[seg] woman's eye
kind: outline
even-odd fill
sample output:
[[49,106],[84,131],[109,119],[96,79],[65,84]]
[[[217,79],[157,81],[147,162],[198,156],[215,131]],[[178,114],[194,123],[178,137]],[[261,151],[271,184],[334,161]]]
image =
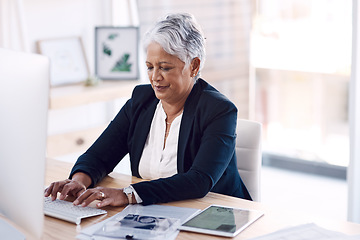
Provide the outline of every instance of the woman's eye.
[[164,71],[168,71],[172,69],[169,67],[162,67],[161,69]]
[[153,69],[153,67],[149,66],[147,68],[148,72],[149,71]]

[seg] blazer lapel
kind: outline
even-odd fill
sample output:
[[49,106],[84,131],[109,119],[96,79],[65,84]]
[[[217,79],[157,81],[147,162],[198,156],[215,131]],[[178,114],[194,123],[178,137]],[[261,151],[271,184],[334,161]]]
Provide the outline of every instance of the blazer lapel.
[[200,84],[198,81],[194,86],[185,103],[183,115],[180,127],[178,146],[177,161],[177,167],[178,173],[184,173],[184,169],[185,153],[186,146],[189,140],[190,135],[192,128],[193,123],[196,109],[198,101],[200,97]]
[[132,145],[132,151],[131,169],[134,176],[140,177],[138,169],[139,164],[140,160],[147,137],[149,133],[151,124],[153,117],[158,101],[158,99],[155,99],[145,110],[140,113],[139,117],[136,123],[136,126],[133,133],[134,134],[133,139],[134,139],[134,143]]

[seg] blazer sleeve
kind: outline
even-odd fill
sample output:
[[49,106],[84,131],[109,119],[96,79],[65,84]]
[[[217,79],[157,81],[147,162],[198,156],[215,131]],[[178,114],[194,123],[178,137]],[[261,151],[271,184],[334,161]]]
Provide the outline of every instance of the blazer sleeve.
[[100,181],[108,174],[109,174],[125,155],[129,152],[128,147],[127,140],[130,123],[129,108],[131,109],[132,101],[130,98],[104,131],[86,152],[79,157],[70,174],[70,178],[77,172],[83,172],[91,177],[92,181],[91,187],[95,186]]
[[91,188],[94,186],[100,181],[115,168],[115,167],[123,158],[129,152],[131,157],[132,146],[137,145],[138,141],[134,140],[133,133],[137,130],[142,132],[144,123],[137,124],[139,114],[142,113],[144,108],[148,108],[148,104],[152,103],[156,99],[150,84],[139,85],[134,88],[131,98],[126,103],[104,131],[86,152],[79,157],[70,174],[70,178],[77,172],[83,172],[90,176],[92,180]]
[[195,114],[194,119],[189,126],[182,126],[181,131],[185,128],[191,128],[189,139],[187,141],[179,144],[186,144],[185,164],[192,165],[186,172],[180,173],[168,178],[138,183],[133,186],[143,201],[142,205],[164,202],[168,202],[203,197],[210,191],[223,175],[235,153],[235,141],[236,137],[235,132],[236,127],[237,111],[236,107],[230,101],[220,100],[217,98],[209,98],[199,103],[199,107]]

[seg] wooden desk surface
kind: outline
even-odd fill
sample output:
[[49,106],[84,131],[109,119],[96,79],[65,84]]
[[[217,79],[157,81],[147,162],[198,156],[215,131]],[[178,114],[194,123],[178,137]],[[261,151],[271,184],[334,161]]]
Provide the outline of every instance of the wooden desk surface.
[[[308,216],[302,216],[300,212],[295,214],[286,210],[274,209],[261,203],[253,202],[219,194],[210,193],[202,199],[187,200],[165,204],[166,205],[203,209],[212,204],[219,204],[236,207],[260,210],[264,212],[264,216],[250,226],[233,239],[247,239],[272,232],[288,226],[312,222],[314,222],[320,226],[329,229],[342,232],[351,235],[360,234],[360,224],[336,221],[336,219],[319,219]],[[44,234],[43,239],[74,239],[80,230],[114,215],[123,209],[123,207],[107,207],[108,214],[105,216],[91,218],[82,220],[82,222],[78,227],[74,224],[53,218],[45,216]],[[67,178],[71,168],[72,164],[55,160],[47,160],[46,185],[54,181]],[[122,188],[127,186],[131,183],[140,181],[140,179],[126,175],[116,173],[112,173],[101,182],[101,186]],[[187,232],[181,232],[176,239],[230,239],[206,235]]]

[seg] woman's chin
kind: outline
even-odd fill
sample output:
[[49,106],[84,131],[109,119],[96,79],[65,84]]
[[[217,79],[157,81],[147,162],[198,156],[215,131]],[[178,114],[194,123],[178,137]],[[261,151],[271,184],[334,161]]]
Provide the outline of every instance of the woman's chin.
[[157,98],[160,100],[162,100],[166,98],[165,94],[161,93],[159,93],[155,92],[156,99]]
[[162,90],[164,89],[160,90],[155,89],[154,91],[157,98],[161,100],[162,99],[166,98],[168,95],[168,91]]

